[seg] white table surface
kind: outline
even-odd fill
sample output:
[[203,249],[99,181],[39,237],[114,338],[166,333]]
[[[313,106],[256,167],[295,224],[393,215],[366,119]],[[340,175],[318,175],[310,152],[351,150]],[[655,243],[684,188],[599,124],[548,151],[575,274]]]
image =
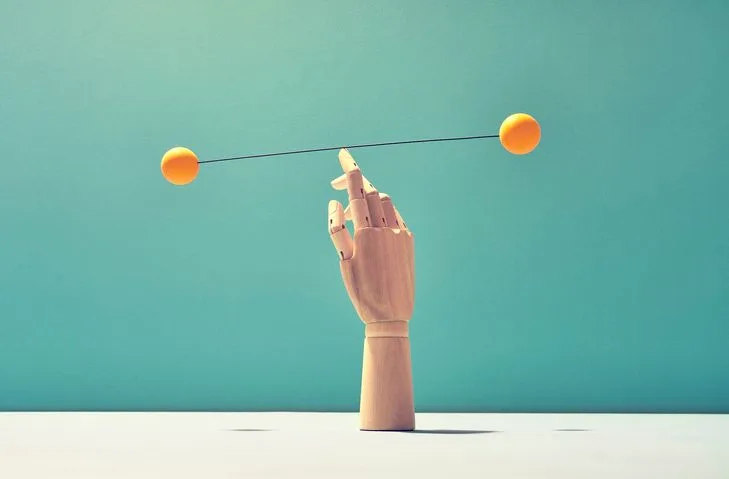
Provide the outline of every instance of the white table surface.
[[163,478],[215,479],[220,478],[349,478],[438,478],[455,479],[478,478],[600,478],[621,479],[636,478],[729,479],[729,415],[444,414],[417,414],[418,433],[359,432],[357,414],[341,413],[0,413],[0,479],[46,478],[50,479]]

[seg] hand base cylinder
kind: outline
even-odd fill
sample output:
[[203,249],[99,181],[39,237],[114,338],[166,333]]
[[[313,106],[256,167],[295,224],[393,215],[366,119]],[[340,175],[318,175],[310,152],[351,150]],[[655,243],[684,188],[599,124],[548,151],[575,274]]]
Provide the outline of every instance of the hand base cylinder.
[[367,431],[410,431],[415,429],[415,419],[412,374],[411,355],[407,321],[394,321],[392,322],[375,322],[367,325],[365,335],[360,408],[360,429]]

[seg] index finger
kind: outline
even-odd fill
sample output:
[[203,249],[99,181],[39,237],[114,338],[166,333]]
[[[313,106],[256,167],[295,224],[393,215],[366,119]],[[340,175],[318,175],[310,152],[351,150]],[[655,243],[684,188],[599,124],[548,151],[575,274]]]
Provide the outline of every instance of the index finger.
[[[386,221],[380,198],[379,193],[372,183],[362,175],[362,191],[368,207],[369,213],[367,224],[371,227],[386,227]],[[354,169],[360,169],[352,156],[347,149],[344,148],[339,151],[339,157],[340,165],[347,175]]]
[[345,173],[346,183],[349,199],[349,209],[354,225],[355,230],[370,227],[371,223],[370,214],[365,195],[365,189],[363,177],[360,169],[346,150],[347,149],[341,149],[339,155],[340,164]]
[[[342,148],[339,152],[338,158],[344,174],[331,181],[331,185],[334,189],[339,190],[347,189],[347,172],[356,169],[361,169],[352,156],[346,148]],[[372,183],[366,177],[362,176],[364,192],[366,194],[377,190]]]

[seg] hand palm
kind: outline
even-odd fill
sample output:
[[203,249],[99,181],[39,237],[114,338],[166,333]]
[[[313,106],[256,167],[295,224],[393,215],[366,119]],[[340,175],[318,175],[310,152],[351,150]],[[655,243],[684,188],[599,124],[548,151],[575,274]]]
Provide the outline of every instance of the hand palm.
[[394,231],[389,228],[368,228],[355,232],[354,249],[355,253],[351,259],[340,261],[340,268],[346,289],[355,308],[363,322],[408,320],[412,317],[414,295],[413,242],[412,235],[400,230]]

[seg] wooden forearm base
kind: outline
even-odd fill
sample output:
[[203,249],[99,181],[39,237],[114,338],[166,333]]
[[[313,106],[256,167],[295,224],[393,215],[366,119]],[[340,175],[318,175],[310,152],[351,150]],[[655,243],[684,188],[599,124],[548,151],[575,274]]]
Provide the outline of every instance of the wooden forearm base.
[[415,420],[410,344],[408,334],[408,323],[403,321],[371,323],[366,325],[364,347],[360,412],[360,429],[374,431],[404,431],[415,430]]

